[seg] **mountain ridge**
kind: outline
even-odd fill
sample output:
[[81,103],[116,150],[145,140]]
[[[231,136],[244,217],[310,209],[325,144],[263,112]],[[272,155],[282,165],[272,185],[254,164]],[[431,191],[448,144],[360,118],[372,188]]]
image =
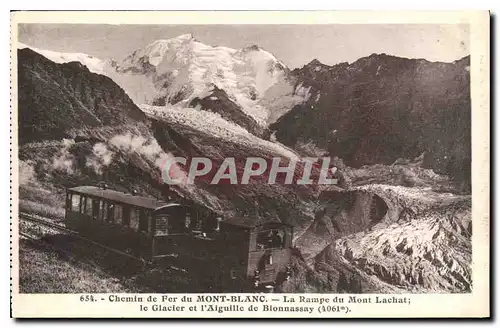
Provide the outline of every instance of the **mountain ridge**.
[[374,54],[351,63],[343,63],[332,66],[307,65],[292,72],[298,85],[309,88],[310,97],[303,103],[295,106],[269,127],[269,133],[274,134],[280,142],[293,147],[298,143],[313,143],[318,147],[326,150],[330,155],[343,158],[348,165],[357,167],[379,163],[390,164],[400,158],[414,158],[424,153],[424,165],[441,173],[449,174],[466,183],[470,184],[470,76],[469,72],[470,56],[465,57],[450,63],[434,62],[417,59],[408,59],[382,54]]
[[[70,61],[80,61],[93,72],[106,75],[122,87],[138,106],[142,104],[155,105],[167,103],[181,107],[186,106],[204,90],[208,84],[214,84],[227,93],[230,100],[235,103],[249,116],[261,126],[265,126],[268,119],[272,115],[261,102],[267,103],[266,92],[277,83],[287,84],[286,79],[290,70],[270,53],[255,45],[237,49],[221,46],[210,46],[199,42],[191,35],[187,34],[169,39],[157,40],[142,48],[136,50],[121,61],[109,60],[100,60],[94,57],[77,53],[61,53],[33,48],[37,52],[58,63]],[[295,102],[300,101],[300,96],[292,95],[288,98]],[[284,96],[288,96],[290,92],[287,87]],[[18,47],[29,47],[21,43]]]

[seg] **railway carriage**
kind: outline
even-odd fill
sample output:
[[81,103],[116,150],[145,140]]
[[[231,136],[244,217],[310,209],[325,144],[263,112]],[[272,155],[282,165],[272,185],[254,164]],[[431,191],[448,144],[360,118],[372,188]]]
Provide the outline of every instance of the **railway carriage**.
[[176,264],[196,273],[213,286],[224,286],[225,291],[233,285],[235,290],[241,290],[242,285],[257,287],[277,283],[287,278],[292,247],[293,227],[278,221],[260,221],[255,218],[235,218],[223,219],[204,207],[164,201],[94,186],[80,186],[66,190],[66,226],[95,241],[116,249],[155,263]]

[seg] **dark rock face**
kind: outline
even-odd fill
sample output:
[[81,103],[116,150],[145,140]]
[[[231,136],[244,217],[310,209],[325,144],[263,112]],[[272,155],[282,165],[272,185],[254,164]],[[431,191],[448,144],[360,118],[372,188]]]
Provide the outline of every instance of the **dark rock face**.
[[121,88],[108,77],[92,73],[84,66],[77,62],[62,64],[55,63],[27,48],[18,51],[18,84],[19,140],[21,144],[32,141],[41,140],[54,140],[67,137],[69,130],[109,126],[113,126],[141,121],[145,123],[146,119],[144,114],[132,101]]
[[301,249],[302,255],[307,264],[311,267],[314,263],[314,257],[335,240],[344,236],[371,229],[383,220],[388,210],[388,206],[379,196],[365,192],[356,190],[349,191],[333,190],[323,192],[319,195],[317,206],[315,209],[314,218],[301,236],[296,239],[295,246]]
[[335,192],[331,192],[323,193],[320,197],[324,207],[323,211],[316,214],[323,215],[322,219],[326,218],[330,220],[334,229],[333,232],[336,237],[356,233],[360,231],[370,229],[378,223],[382,221],[388,210],[387,204],[378,195],[359,191],[349,191],[341,193]]
[[200,104],[202,110],[204,110],[220,114],[225,119],[241,126],[253,134],[259,136],[263,133],[262,129],[252,117],[246,114],[238,104],[231,100],[225,91],[213,85],[213,92],[208,96],[201,99],[197,97],[193,99],[189,105],[191,107],[195,107]]
[[306,143],[312,141],[319,147],[327,149],[330,155],[343,158],[348,165],[356,167],[374,163],[390,164],[399,158],[414,158],[425,152],[424,165],[440,173],[446,173],[462,181],[470,182],[471,144],[470,123],[471,119],[469,57],[451,63],[429,62],[425,60],[400,58],[383,54],[375,54],[350,64],[344,63],[329,67],[316,60],[291,72],[304,87],[311,87],[309,100],[295,107],[270,127],[270,131],[276,131],[277,140],[293,147],[298,141]]

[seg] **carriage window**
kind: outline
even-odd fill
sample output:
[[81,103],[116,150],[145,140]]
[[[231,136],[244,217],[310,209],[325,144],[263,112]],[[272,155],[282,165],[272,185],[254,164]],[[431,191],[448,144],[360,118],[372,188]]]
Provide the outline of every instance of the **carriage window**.
[[217,233],[220,232],[220,224],[222,220],[222,217],[217,217],[216,220],[216,226],[215,230]]
[[102,201],[101,204],[100,213],[100,217],[99,217],[101,221],[104,221],[107,217],[107,207],[108,209],[107,203],[106,201]]
[[95,199],[93,199],[92,202],[92,216],[94,220],[97,220],[99,216],[100,205],[100,201]]
[[265,231],[258,233],[256,243],[257,241],[257,249],[262,250],[260,249],[278,248],[282,248],[284,245],[283,231],[279,230],[268,230],[270,231]]
[[147,211],[143,209],[140,210],[139,219],[139,231],[146,232],[148,232],[148,223],[150,215],[149,211]]
[[79,211],[81,213],[85,213],[86,196],[81,196],[80,200]]
[[116,204],[114,206],[114,222],[117,223],[121,223],[122,221],[122,216],[123,214],[122,209],[122,205]]
[[71,210],[77,212],[75,211],[79,211],[80,197],[79,195],[72,195],[72,203]]
[[190,226],[191,230],[197,232],[201,232],[203,223],[202,220],[200,213],[196,212],[194,213],[192,213],[192,215],[190,219]]
[[115,205],[111,203],[108,203],[107,206],[107,217],[106,217],[108,222],[113,222],[114,216],[114,211]]
[[92,215],[92,200],[93,202],[92,198],[88,197],[86,197],[85,212],[83,212],[87,215]]
[[186,212],[185,223],[185,228],[188,229],[190,228],[191,224],[191,212],[189,211]]
[[131,210],[130,206],[126,205],[124,207],[123,205],[123,210],[122,223],[124,226],[129,227],[130,225],[131,214]]
[[139,215],[140,209],[136,208],[131,208],[130,213],[130,228],[131,228],[137,231],[139,228],[139,221],[140,213]]
[[155,235],[159,236],[164,235],[168,235],[169,231],[169,225],[168,227],[169,220],[168,216],[164,214],[163,214],[156,217],[155,234]]

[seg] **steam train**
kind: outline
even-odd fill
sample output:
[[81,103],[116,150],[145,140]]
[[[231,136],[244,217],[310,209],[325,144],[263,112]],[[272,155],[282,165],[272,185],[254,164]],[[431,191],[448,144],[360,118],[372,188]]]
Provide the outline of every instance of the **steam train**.
[[266,287],[271,288],[289,279],[291,274],[290,266],[293,232],[293,227],[281,222],[260,221],[256,218],[231,218],[225,219],[206,209],[198,206],[165,201],[112,190],[102,186],[80,186],[67,189],[65,222],[67,227],[74,229],[84,236],[113,248],[154,263],[165,264],[175,264],[201,276],[212,288],[227,291],[239,291],[260,290]]

